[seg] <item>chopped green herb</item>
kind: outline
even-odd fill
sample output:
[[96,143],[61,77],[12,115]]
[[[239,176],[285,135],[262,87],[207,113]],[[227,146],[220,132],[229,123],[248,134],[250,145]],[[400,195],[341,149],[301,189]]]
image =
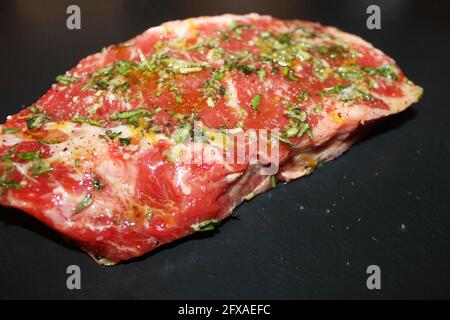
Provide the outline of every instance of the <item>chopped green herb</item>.
[[374,78],[370,78],[368,79],[369,83],[369,88],[372,89],[377,89],[379,86],[378,82],[373,79]]
[[176,103],[179,104],[183,103],[183,101],[182,94],[178,94],[174,97],[176,98]]
[[277,179],[276,179],[275,175],[272,175],[270,178],[272,188],[275,188],[277,183]]
[[13,156],[17,149],[17,145],[15,145],[9,149],[1,156],[1,160],[2,162],[11,163]]
[[37,140],[40,142],[46,144],[57,144],[62,142],[64,141],[58,140],[54,140],[40,139],[42,140]]
[[103,189],[104,187],[104,182],[103,184],[100,180],[96,175],[93,180],[93,183],[92,184],[94,189],[99,191]]
[[72,118],[71,121],[76,122],[83,123],[87,123],[92,125],[101,127],[103,126],[102,123],[96,120],[89,118],[80,116],[76,116]]
[[2,188],[1,192],[4,189],[21,189],[21,185],[20,184],[13,181],[0,181],[0,187]]
[[42,106],[37,104],[32,104],[34,105],[30,106],[29,110],[32,115],[37,115],[35,114],[43,113],[44,110]]
[[147,220],[151,220],[153,216],[153,211],[151,209],[147,209],[149,210],[146,210],[146,218]]
[[75,212],[77,213],[81,211],[90,206],[93,202],[93,198],[91,194],[88,194],[75,208]]
[[226,94],[226,88],[224,86],[220,85],[219,89],[219,93],[222,97],[223,96]]
[[[218,43],[214,41],[202,41],[198,43],[187,48],[187,50],[201,49],[206,47],[209,48],[213,48],[217,47]],[[223,48],[219,48],[217,49],[221,49]]]
[[113,66],[108,66],[106,67],[105,67],[94,72],[92,74],[93,77],[97,77],[102,75],[106,75],[110,74],[113,69]]
[[271,135],[275,138],[281,142],[285,144],[294,149],[297,149],[297,146],[296,145],[292,143],[288,140],[280,136],[275,135]]
[[145,59],[145,61],[137,68],[144,70],[155,72],[163,71],[170,74],[186,74],[200,71],[209,66],[208,62],[191,61],[179,59],[180,58],[170,57],[163,53],[158,51],[151,56]]
[[319,81],[323,82],[327,77],[326,70],[326,68],[323,61],[320,59],[315,58],[313,61],[313,69],[316,76],[319,80]]
[[217,70],[213,71],[213,79],[216,80],[222,80],[224,76],[224,72],[220,70]]
[[48,163],[40,161],[38,161],[34,163],[31,169],[31,173],[34,177],[35,176],[53,171],[53,169]]
[[299,138],[303,136],[306,132],[309,137],[312,137],[312,132],[310,124],[304,122],[308,119],[307,113],[303,110],[298,109],[291,107],[284,113],[289,117],[291,121],[291,126],[288,127],[284,133],[284,137],[293,137],[295,136]]
[[301,138],[306,132],[308,136],[312,137],[312,131],[310,125],[306,121],[308,118],[308,114],[303,110],[295,106],[290,104],[287,109],[284,113],[288,116],[291,121],[290,125],[286,127],[286,131],[284,133],[284,137],[296,137]]
[[361,72],[359,65],[353,65],[351,66],[342,66],[336,69],[336,71],[343,79],[350,80],[356,80],[364,78],[364,76]]
[[281,35],[276,39],[280,42],[280,43],[285,44],[289,42],[291,38],[291,35],[289,33],[285,33]]
[[117,61],[115,64],[115,70],[118,74],[122,75],[126,74],[129,70],[135,66],[135,64],[131,62],[122,60],[121,61]]
[[294,71],[288,67],[286,65],[283,69],[283,73],[289,80],[293,81],[297,81],[297,78],[293,75],[294,73]]
[[97,103],[94,104],[87,109],[88,114],[91,116],[92,116],[96,113],[99,108],[101,108],[101,104]]
[[108,137],[112,140],[121,135],[121,131],[113,132],[112,130],[108,129],[109,130],[105,130],[107,131],[105,132]]
[[340,45],[319,45],[312,48],[312,51],[324,58],[330,58],[334,60],[339,59],[344,59],[348,56],[349,52],[348,49],[347,49]]
[[225,50],[223,48],[219,47],[215,49],[213,54],[215,58],[221,58],[225,52]]
[[291,120],[299,122],[303,122],[307,120],[307,115],[306,111],[296,108],[293,107],[295,106],[289,105],[288,108],[288,110],[284,112]]
[[314,111],[317,113],[319,113],[323,110],[323,106],[319,104],[314,107]]
[[357,89],[356,88],[357,96],[364,100],[369,101],[375,101],[375,97],[370,94],[359,89]]
[[252,109],[257,110],[259,110],[259,106],[262,96],[260,94],[256,94],[252,99],[251,101],[251,105]]
[[341,92],[346,88],[349,86],[335,85],[331,87],[329,87],[324,89],[322,95],[326,95],[330,93],[333,94],[337,94]]
[[398,78],[398,72],[396,68],[391,64],[385,64],[376,68],[366,67],[361,68],[370,75],[376,75],[392,80],[397,80]]
[[214,230],[215,226],[218,224],[218,220],[216,219],[208,219],[210,220],[205,220],[201,222],[196,223],[191,225],[191,228],[196,232],[207,231]]
[[11,128],[3,128],[3,133],[14,133],[20,131],[20,129],[19,128],[15,128],[9,127]]
[[299,131],[297,135],[298,138],[302,137],[306,132],[309,137],[312,137],[312,133],[311,129],[310,124],[306,123],[302,123],[300,124],[299,125]]
[[27,160],[34,160],[40,158],[41,155],[39,151],[35,152],[23,152],[18,154],[18,158],[20,159]]
[[233,31],[237,32],[239,34],[241,30],[246,29],[253,29],[254,27],[254,26],[246,24],[237,24],[237,22],[236,21],[232,21],[230,24],[230,29]]
[[177,162],[177,158],[171,153],[173,152],[169,152],[165,154],[167,160],[172,163],[176,163]]
[[7,174],[8,173],[3,173],[0,177],[0,195],[2,195],[5,190],[12,189],[20,189],[21,187],[22,186],[18,183],[11,180]]
[[292,126],[291,126],[285,131],[284,135],[287,137],[293,137],[297,135],[299,131],[300,130],[298,126],[294,125]]
[[185,123],[185,124],[183,127],[176,130],[172,133],[172,137],[177,144],[183,143],[190,135],[192,130],[192,125],[189,123]]
[[252,73],[256,71],[257,70],[256,67],[244,64],[239,66],[238,65],[238,69],[242,72],[247,75]]
[[124,120],[129,121],[127,122],[136,126],[139,126],[139,120],[142,118],[150,118],[159,112],[161,109],[160,107],[156,107],[155,109],[150,112],[145,109],[140,108],[121,112],[118,112],[114,114],[109,118],[112,120]]
[[266,77],[266,73],[265,69],[260,69],[258,73],[260,83],[261,82],[263,82],[264,81]]
[[226,93],[226,88],[217,81],[215,80],[206,80],[203,86],[202,90],[202,94],[203,96],[212,97],[216,97],[217,93],[219,93],[223,97]]
[[47,115],[43,113],[39,114],[37,114],[32,116],[28,119],[26,121],[28,129],[33,130],[40,128],[47,120],[51,120],[51,118]]
[[114,113],[110,118],[112,120],[117,120],[128,119],[133,117],[142,115],[147,112],[145,109],[135,109],[131,110],[119,112]]
[[373,101],[376,99],[368,93],[367,93],[356,87],[350,86],[346,86],[336,85],[331,87],[324,89],[320,94],[324,96],[336,95],[339,99],[345,102],[351,102],[358,98],[369,101]]
[[296,99],[298,102],[302,103],[306,102],[309,96],[309,95],[306,91],[302,91],[297,94]]
[[104,68],[98,70],[92,73],[90,81],[81,89],[84,91],[88,89],[100,89],[111,90],[124,91],[129,88],[129,84],[126,80],[125,76],[129,71],[138,69],[138,65],[134,62],[119,60],[113,64]]
[[226,125],[221,125],[218,129],[219,132],[224,135],[227,135],[227,129]]
[[122,146],[128,146],[131,142],[131,138],[119,138],[119,141]]
[[58,75],[55,80],[61,84],[66,85],[80,81],[78,77],[70,76],[66,74],[62,75]]

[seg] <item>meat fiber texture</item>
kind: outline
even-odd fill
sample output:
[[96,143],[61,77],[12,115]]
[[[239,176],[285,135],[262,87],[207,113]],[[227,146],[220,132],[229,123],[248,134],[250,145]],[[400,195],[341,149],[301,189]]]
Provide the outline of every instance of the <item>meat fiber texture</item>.
[[[195,18],[165,23],[121,44],[110,46],[82,60],[66,74],[58,76],[54,85],[37,102],[7,119],[1,128],[0,165],[1,205],[21,209],[80,244],[98,263],[109,265],[145,254],[159,246],[198,231],[210,230],[229,215],[239,203],[274,186],[277,180],[288,181],[312,172],[318,163],[332,159],[344,152],[355,141],[362,126],[405,109],[420,98],[422,89],[409,81],[392,59],[360,38],[334,28],[300,20],[282,21],[267,15],[227,15]],[[243,150],[244,157],[236,157],[236,150]]]

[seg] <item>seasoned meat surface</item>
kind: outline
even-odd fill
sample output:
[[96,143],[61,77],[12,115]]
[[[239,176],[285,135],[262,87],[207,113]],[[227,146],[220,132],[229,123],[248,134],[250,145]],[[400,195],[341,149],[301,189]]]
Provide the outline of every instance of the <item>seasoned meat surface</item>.
[[[291,180],[310,173],[318,163],[332,159],[346,150],[357,139],[360,126],[405,109],[420,98],[422,90],[407,79],[392,59],[360,38],[334,28],[299,20],[285,21],[266,16],[251,14],[203,17],[165,23],[121,44],[111,46],[82,60],[72,69],[56,78],[56,83],[35,103],[8,119],[1,128],[0,163],[1,204],[23,210],[77,242],[100,263],[112,264],[139,256],[163,244],[195,232],[210,229],[229,215],[239,203],[273,186],[277,180]],[[236,152],[242,148],[244,156],[237,160]],[[257,150],[250,156],[251,146]]]

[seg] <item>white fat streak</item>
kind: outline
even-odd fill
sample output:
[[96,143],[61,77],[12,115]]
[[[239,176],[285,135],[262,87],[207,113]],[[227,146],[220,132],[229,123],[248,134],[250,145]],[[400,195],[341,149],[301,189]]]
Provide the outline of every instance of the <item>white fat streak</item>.
[[189,35],[191,30],[192,30],[193,25],[189,22],[192,20],[188,20],[187,19],[188,23],[180,23],[173,27],[169,25],[165,25],[169,30],[169,31],[174,33],[178,38],[185,38]]
[[[125,164],[109,158],[109,153],[107,149],[109,145],[104,139],[99,137],[100,133],[104,135],[107,128],[98,127],[87,124],[78,124],[70,122],[50,122],[45,124],[47,129],[58,129],[69,135],[69,140],[60,143],[47,145],[53,151],[51,157],[46,160],[50,162],[57,161],[67,162],[77,158],[83,159],[86,153],[95,155],[94,163],[89,161],[83,161],[83,166],[92,167],[98,164],[94,169],[96,174],[100,175],[109,186],[114,189],[116,200],[97,198],[91,206],[83,210],[83,216],[88,216],[102,212],[102,214],[109,215],[119,203],[125,203],[134,196],[137,173],[137,168],[132,159]],[[75,207],[85,198],[86,194],[78,194],[65,189],[56,181],[49,200],[55,201],[55,207],[47,210],[43,213],[62,229],[69,227],[65,218],[73,217]],[[165,138],[164,135],[157,135],[156,139],[142,138],[139,146],[132,146],[139,152],[151,148],[155,140]],[[119,125],[108,129],[117,132],[121,132],[124,137],[132,136],[134,130],[128,125]],[[24,141],[20,137],[6,133],[3,137],[3,144],[12,145]],[[26,176],[31,163],[14,163],[18,171]],[[70,173],[71,178],[78,181],[85,179],[86,175],[79,173]],[[86,220],[86,228],[98,229],[98,226],[91,225]],[[11,198],[9,202],[13,204],[19,201]],[[23,203],[17,206],[26,207]]]
[[[196,159],[196,156],[200,151],[202,155],[202,162],[207,163],[216,164],[220,164],[224,166],[225,170],[232,171],[233,167],[229,164],[226,158],[227,153],[224,153],[224,146],[222,145],[208,144],[201,142],[192,142],[181,146],[183,154],[188,154],[187,159]],[[230,148],[225,150],[226,152],[230,152],[234,151],[234,148]]]
[[[271,16],[262,16],[255,13],[249,13],[251,14],[244,15],[226,14],[218,16],[205,16],[183,20],[170,21],[165,23],[161,26],[148,29],[145,33],[161,32],[165,32],[167,28],[171,31],[174,31],[183,28],[183,27],[188,29],[193,26],[197,26],[206,23],[208,24],[213,23],[220,24],[226,26],[230,24],[234,20],[238,20],[245,19],[243,20],[262,19],[271,19]],[[176,34],[186,35],[186,30],[179,30]]]
[[230,79],[228,79],[227,81],[226,79],[227,91],[227,96],[228,100],[226,104],[227,106],[238,109],[239,107],[239,103],[237,90],[234,82]]
[[[94,155],[97,161],[108,160],[108,150],[109,145],[102,136],[106,136],[106,130],[110,130],[114,132],[121,132],[121,137],[132,137],[138,134],[138,130],[136,130],[129,125],[119,125],[114,127],[108,128],[99,127],[84,123],[80,125],[72,122],[63,122],[55,123],[46,123],[46,129],[57,129],[69,135],[70,139],[57,144],[50,144],[49,146],[52,151],[52,155],[48,160],[49,162],[58,161],[65,161],[76,158],[82,160],[87,156]],[[163,134],[157,134],[150,138],[145,136],[140,138],[138,144],[125,147],[124,150],[137,151],[142,152],[151,148],[156,141],[163,140],[171,140]]]
[[[50,219],[56,228],[61,229],[70,229],[71,225],[69,221],[64,218],[68,216],[68,214],[66,209],[64,206],[64,210],[60,211],[60,207],[56,208],[55,206],[55,208],[51,208],[43,212],[44,216],[45,216]],[[73,211],[70,212],[73,213]]]
[[140,49],[139,49],[134,45],[132,45],[131,48],[130,56],[129,58],[130,60],[134,60],[139,54]]
[[[57,129],[69,135],[70,139],[57,144],[50,144],[49,147],[53,151],[52,156],[47,160],[51,162],[60,160],[61,161],[65,161],[74,157],[82,158],[86,153],[93,154],[100,158],[107,153],[108,144],[99,135],[104,135],[107,129],[87,124],[81,124],[81,125],[70,122],[46,123],[46,129]],[[124,125],[120,125],[109,129],[115,132],[118,131],[122,132],[123,136],[131,136],[131,130],[129,126]]]
[[92,104],[94,101],[94,97],[91,95],[87,96],[85,99],[84,97],[84,102],[88,104]]
[[186,183],[185,178],[185,176],[187,172],[185,168],[183,167],[181,167],[176,170],[175,180],[177,186],[181,187],[182,193],[185,195],[190,195],[192,191],[192,189],[190,185]]
[[84,179],[85,178],[87,177],[84,174],[76,172],[77,173],[69,173],[68,176],[72,179],[76,181],[80,181]]
[[116,99],[116,95],[110,92],[108,92],[106,96],[106,98],[111,105]]
[[239,178],[239,177],[243,175],[243,172],[240,172],[236,173],[228,174],[226,177],[226,181],[228,182],[232,182]]
[[[64,187],[60,184],[56,182],[57,186],[53,190],[53,203],[56,205],[63,217],[70,218],[74,213],[74,208],[79,202],[83,200],[83,198],[77,196],[66,191]],[[56,209],[52,208],[47,210],[47,214],[52,214]]]
[[121,200],[121,202],[126,202],[134,196],[135,190],[135,186],[137,178],[137,168],[135,164],[130,162],[125,163],[117,161],[111,159],[108,161],[104,161],[100,163],[95,169],[97,174],[101,175],[107,185],[113,188],[114,192]]
[[29,175],[27,173],[32,164],[31,162],[23,163],[15,163],[17,162],[13,163],[13,164],[17,171],[19,171],[22,175],[27,176]]
[[2,138],[2,145],[7,146],[12,146],[21,142],[27,140],[13,134],[4,134]]

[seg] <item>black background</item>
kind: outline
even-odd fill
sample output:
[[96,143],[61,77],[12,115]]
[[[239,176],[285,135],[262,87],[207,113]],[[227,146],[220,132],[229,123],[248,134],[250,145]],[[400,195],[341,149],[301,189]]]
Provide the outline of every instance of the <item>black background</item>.
[[[289,1],[285,0],[193,1],[0,1],[0,57],[1,119],[38,99],[49,87],[56,76],[77,63],[79,59],[110,44],[124,41],[164,21],[202,15],[257,12],[284,18],[312,20],[335,26],[363,37],[393,57],[412,80],[425,88],[425,95],[421,102],[399,115],[391,117],[376,127],[369,136],[343,156],[325,165],[310,176],[277,188],[241,205],[236,211],[238,217],[223,224],[215,234],[192,237],[167,246],[134,261],[107,268],[98,266],[85,254],[63,241],[56,233],[18,210],[0,208],[0,298],[89,298],[212,299],[381,298],[450,298],[450,169],[449,54],[450,8],[446,1]],[[82,13],[82,30],[70,32],[66,27],[66,6],[78,3]],[[80,265],[82,275],[82,289],[70,291],[66,287],[66,267],[72,264]],[[366,9],[371,3],[381,6],[382,30],[366,29]],[[381,266],[382,289],[370,291],[366,286],[366,267],[373,264]]]

